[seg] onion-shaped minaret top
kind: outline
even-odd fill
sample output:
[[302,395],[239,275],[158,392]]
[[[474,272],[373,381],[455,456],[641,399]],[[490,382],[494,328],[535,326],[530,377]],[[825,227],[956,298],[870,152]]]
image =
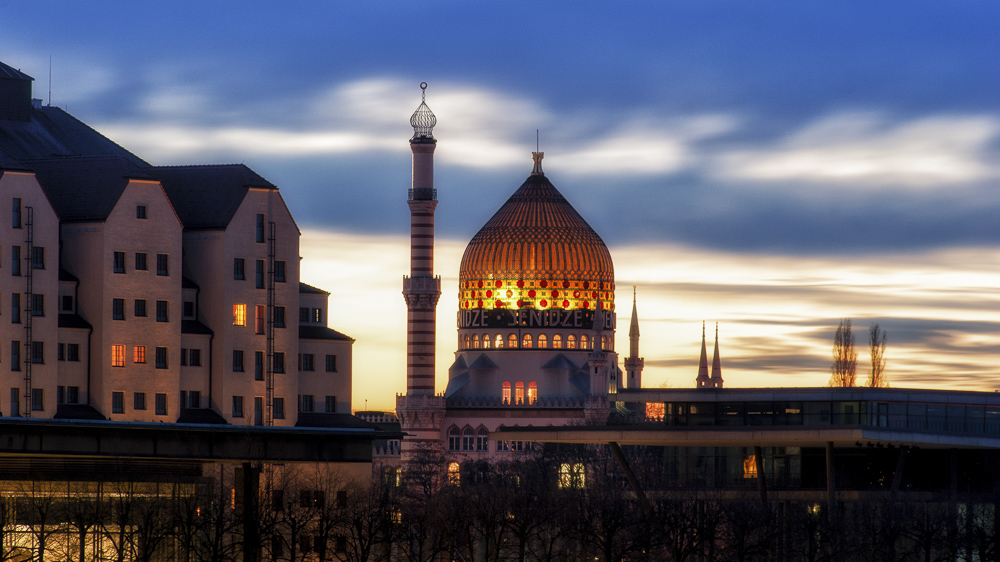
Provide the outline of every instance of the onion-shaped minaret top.
[[420,105],[410,118],[410,123],[414,130],[414,135],[411,140],[428,139],[433,140],[433,128],[436,124],[436,117],[426,104],[425,99],[426,82],[422,82],[420,85],[422,92],[422,101]]

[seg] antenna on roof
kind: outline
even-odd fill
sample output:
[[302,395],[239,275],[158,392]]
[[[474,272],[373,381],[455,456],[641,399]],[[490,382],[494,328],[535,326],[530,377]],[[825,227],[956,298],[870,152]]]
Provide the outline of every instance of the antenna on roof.
[[50,54],[49,74],[48,87],[48,101],[47,106],[51,106],[52,79],[52,55]]
[[539,152],[540,150],[539,133],[539,129],[536,129],[536,152]]

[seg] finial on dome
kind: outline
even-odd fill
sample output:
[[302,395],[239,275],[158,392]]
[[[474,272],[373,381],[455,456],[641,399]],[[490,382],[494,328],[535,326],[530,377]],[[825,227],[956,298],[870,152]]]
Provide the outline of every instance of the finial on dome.
[[436,124],[436,117],[426,104],[425,99],[426,82],[421,82],[420,87],[422,91],[421,96],[422,100],[420,105],[410,118],[410,123],[414,130],[414,135],[411,139],[428,139],[433,140],[433,128]]
[[532,157],[534,164],[533,169],[530,175],[544,175],[541,164],[544,154],[544,152],[532,152]]

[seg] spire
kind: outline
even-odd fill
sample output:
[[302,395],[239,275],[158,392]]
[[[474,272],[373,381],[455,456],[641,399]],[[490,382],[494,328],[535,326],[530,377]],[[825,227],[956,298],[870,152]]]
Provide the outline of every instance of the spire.
[[699,366],[699,370],[696,382],[698,388],[707,388],[710,381],[708,367],[707,353],[705,331],[705,324],[703,321],[703,328],[701,352]]
[[642,372],[644,365],[644,359],[639,356],[639,327],[636,302],[636,287],[633,285],[633,306],[629,334],[630,348],[629,355],[625,360],[625,365],[627,373],[627,388],[632,389],[636,389],[641,388],[641,382]]
[[410,118],[410,123],[414,130],[414,135],[411,140],[417,140],[424,139],[433,140],[433,128],[436,124],[436,117],[427,105],[425,101],[425,91],[427,87],[427,83],[423,81],[420,85],[422,92],[422,100],[420,105]]
[[633,305],[629,333],[628,332],[630,343],[630,357],[638,357],[638,346],[640,333],[637,313],[636,298],[636,287],[633,285]]
[[544,156],[544,152],[532,152],[532,158],[534,163],[533,168],[531,175],[540,175],[544,176],[544,172],[542,171],[542,167],[541,162]]
[[721,371],[721,363],[719,350],[718,333],[718,323],[716,323],[715,344],[713,361],[712,365],[711,384],[712,388],[722,388],[724,383]]

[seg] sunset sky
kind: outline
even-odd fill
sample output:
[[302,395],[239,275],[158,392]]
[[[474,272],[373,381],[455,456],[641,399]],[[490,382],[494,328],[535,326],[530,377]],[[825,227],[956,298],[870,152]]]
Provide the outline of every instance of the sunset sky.
[[607,243],[615,260],[619,319],[618,351],[625,357],[632,286],[637,285],[646,386],[693,387],[704,320],[712,343],[717,321],[726,386],[806,386],[827,384],[834,329],[841,318],[853,318],[863,379],[868,325],[876,321],[888,332],[888,377],[892,386],[989,390],[1000,388],[1000,44],[1000,4],[983,1],[849,1],[493,2],[447,1],[399,2],[82,2],[0,0],[0,60],[35,77],[35,96],[57,105],[156,165],[244,162],[279,187],[302,231],[303,281],[331,290],[330,326],[355,337],[354,408],[391,409],[405,382],[405,309],[400,286],[408,267],[409,116],[420,102],[419,82],[428,81],[427,102],[437,116],[436,186],[439,192],[437,266],[445,287],[438,309],[438,390],[443,390],[455,346],[458,265],[466,243],[529,174],[538,129],[546,174]]

